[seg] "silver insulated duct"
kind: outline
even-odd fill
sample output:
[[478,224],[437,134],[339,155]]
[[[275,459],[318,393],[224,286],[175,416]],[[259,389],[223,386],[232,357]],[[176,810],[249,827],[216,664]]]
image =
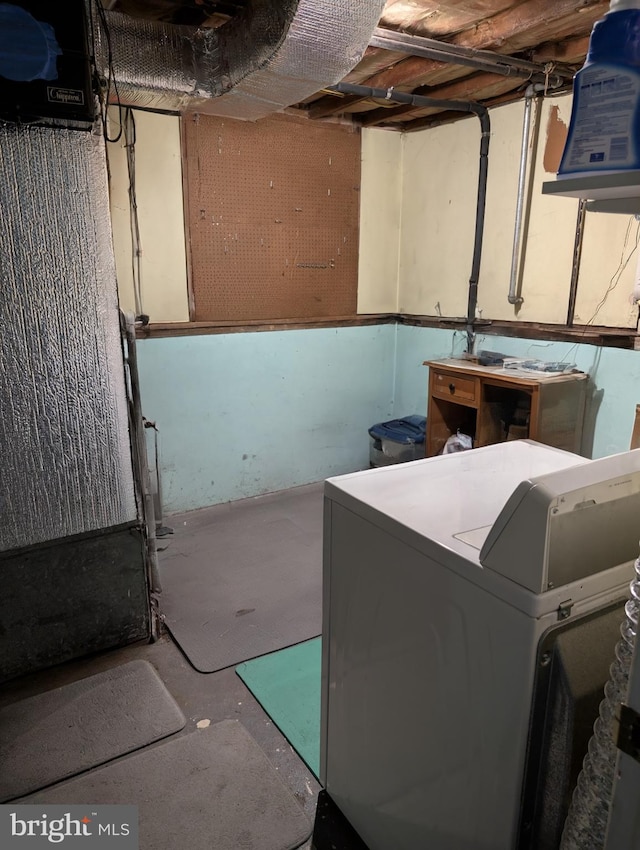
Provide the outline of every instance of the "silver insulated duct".
[[[106,14],[110,37],[112,65],[121,103],[129,106],[181,112],[188,110],[226,117],[255,120],[299,102],[317,91],[342,79],[361,58],[382,11],[384,0],[362,0],[356,3],[340,0],[254,0],[243,12],[218,29],[197,28],[137,20],[114,11]],[[106,78],[108,74],[108,42],[102,27],[95,21],[96,60],[100,71]]]

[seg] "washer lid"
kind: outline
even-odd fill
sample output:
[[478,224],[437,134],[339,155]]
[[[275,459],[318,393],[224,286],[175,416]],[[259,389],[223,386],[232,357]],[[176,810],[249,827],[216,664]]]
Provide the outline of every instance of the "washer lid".
[[580,456],[527,440],[517,440],[477,449],[327,479],[327,494],[358,513],[366,509],[389,518],[397,524],[396,535],[401,535],[405,529],[453,550],[476,567],[480,567],[478,539],[473,545],[466,535],[479,529],[485,529],[485,537],[506,503],[521,482],[533,477],[589,462]]
[[[594,577],[585,587],[573,588],[567,597],[567,587],[542,593],[524,586],[508,574],[484,568],[480,560],[480,551],[494,523],[520,483],[536,476],[591,463],[585,458],[528,440],[518,440],[450,455],[379,468],[328,479],[325,485],[326,496],[427,556],[431,561],[453,571],[517,607],[529,616],[537,617],[554,610],[568,598],[586,598],[628,581],[628,572]],[[514,565],[520,551],[516,548],[510,555]]]

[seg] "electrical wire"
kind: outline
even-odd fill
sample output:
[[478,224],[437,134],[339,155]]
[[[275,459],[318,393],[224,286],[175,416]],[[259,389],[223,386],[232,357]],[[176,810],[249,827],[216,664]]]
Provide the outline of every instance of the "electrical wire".
[[142,271],[141,267],[142,247],[140,235],[140,231],[136,187],[136,162],[135,158],[136,132],[135,119],[132,108],[126,107],[124,114],[124,120],[122,124],[122,131],[124,135],[129,183],[128,193],[129,197],[132,259],[132,273],[136,315],[143,318],[142,291]]
[[612,277],[604,294],[598,303],[592,316],[584,326],[581,337],[568,351],[564,359],[569,363],[571,355],[576,351],[590,326],[592,326],[601,310],[605,305],[611,293],[616,289],[619,284],[623,274],[637,250],[640,243],[640,221],[637,222],[634,245],[625,259],[625,253],[628,246],[635,217],[631,216],[628,222],[619,262],[618,266]]
[[634,246],[625,261],[624,255],[629,239],[633,218],[631,218],[628,224],[619,266],[610,283],[603,297],[597,306],[593,316],[587,324],[594,322],[598,314],[606,302],[610,294],[618,285],[622,275],[636,251],[640,242],[640,222],[637,222]]
[[[105,39],[107,50],[107,76],[105,92],[102,80],[98,79],[98,96],[100,104],[100,112],[104,138],[106,142],[115,143],[119,141],[123,133],[122,110],[116,77],[114,71],[111,35],[105,10],[100,0],[93,0],[89,5],[93,52],[95,59],[95,35],[93,11],[94,1],[100,25]],[[111,98],[112,88],[115,95],[115,100],[118,106],[120,118],[120,126],[117,134],[114,138],[109,137],[107,111]]]

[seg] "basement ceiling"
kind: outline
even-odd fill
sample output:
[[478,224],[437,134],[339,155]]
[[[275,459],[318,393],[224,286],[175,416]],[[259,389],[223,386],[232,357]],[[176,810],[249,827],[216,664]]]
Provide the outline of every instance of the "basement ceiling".
[[[608,11],[610,0],[446,0],[436,3],[425,0],[387,0],[374,39],[376,46],[369,46],[360,62],[343,80],[348,83],[448,100],[473,100],[488,106],[520,99],[533,78],[556,89],[570,89],[571,77],[584,61],[593,24]],[[387,100],[343,95],[325,90],[316,93],[297,106],[313,120],[335,117],[347,118],[362,126],[413,130],[461,117],[437,107],[400,106]],[[240,12],[251,0],[118,0],[104,5],[134,16],[175,23],[219,27]],[[438,41],[466,50],[467,55],[485,51],[535,64],[535,70],[528,65],[523,68],[482,69],[412,54],[417,44],[382,46],[394,32]]]

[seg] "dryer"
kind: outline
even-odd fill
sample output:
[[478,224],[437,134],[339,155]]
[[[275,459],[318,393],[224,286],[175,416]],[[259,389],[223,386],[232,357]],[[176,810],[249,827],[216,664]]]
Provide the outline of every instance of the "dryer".
[[640,450],[593,461],[523,439],[461,453],[331,478],[325,484],[321,780],[328,794],[371,850],[552,850],[557,847],[566,811],[607,677],[638,546],[640,507]]

